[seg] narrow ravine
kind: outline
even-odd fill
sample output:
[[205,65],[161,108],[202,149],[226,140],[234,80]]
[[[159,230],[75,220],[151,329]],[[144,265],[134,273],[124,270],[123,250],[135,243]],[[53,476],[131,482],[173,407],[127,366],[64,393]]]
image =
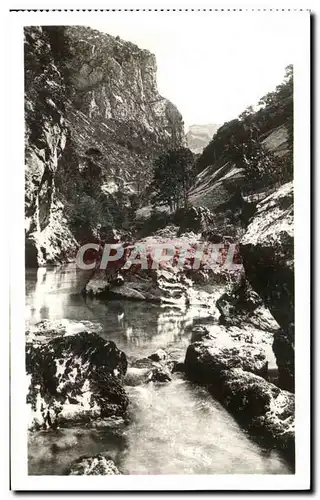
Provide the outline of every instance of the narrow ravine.
[[[206,388],[198,386],[186,380],[182,373],[174,373],[171,382],[164,384],[145,383],[137,386],[125,386],[129,399],[129,424],[124,427],[115,420],[113,427],[92,428],[84,425],[70,428],[36,431],[30,434],[29,445],[29,474],[63,474],[70,463],[83,455],[108,454],[124,474],[204,474],[235,473],[286,474],[292,472],[289,466],[277,452],[262,448],[249,437],[233,418],[208,392]],[[177,359],[183,357],[190,340],[190,325],[194,322],[200,322],[203,314],[200,309],[186,310],[149,304],[144,302],[116,301],[104,302],[83,297],[78,293],[86,279],[85,273],[77,271],[73,265],[61,268],[26,270],[26,321],[35,323],[43,319],[73,319],[79,321],[87,320],[100,323],[102,327],[101,335],[106,339],[115,341],[119,349],[124,351],[129,361],[147,356],[161,348],[174,352]]]

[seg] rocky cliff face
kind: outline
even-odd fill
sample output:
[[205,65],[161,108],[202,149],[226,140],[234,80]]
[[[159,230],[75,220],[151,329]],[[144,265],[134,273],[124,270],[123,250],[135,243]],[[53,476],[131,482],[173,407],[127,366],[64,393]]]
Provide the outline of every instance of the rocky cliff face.
[[291,182],[280,187],[276,192],[265,199],[257,206],[257,211],[248,227],[240,245],[240,250],[242,257],[246,275],[255,290],[261,297],[281,327],[281,331],[275,334],[273,346],[279,370],[279,381],[281,386],[292,391],[294,387],[294,224],[293,201],[293,183]]
[[80,199],[86,199],[90,208],[93,200],[98,200],[102,211],[111,199],[111,205],[128,204],[130,195],[140,194],[150,176],[153,158],[164,150],[184,144],[184,137],[182,117],[174,105],[158,94],[156,83],[156,63],[154,55],[130,43],[89,28],[75,26],[71,27],[29,27],[25,29],[25,65],[26,175],[26,265],[36,265],[66,260],[84,234],[95,230],[83,223],[79,234],[73,230],[71,216],[78,216],[77,207]]
[[63,207],[56,194],[55,179],[59,160],[65,147],[68,131],[65,119],[65,108],[64,104],[66,91],[65,85],[61,74],[55,65],[49,41],[40,28],[26,28],[25,37],[25,137],[26,141],[25,156],[26,165],[25,176],[26,265],[42,264],[56,259],[57,255],[61,256],[76,244],[63,216]]
[[205,125],[194,125],[190,126],[186,135],[187,144],[189,148],[193,153],[197,154],[201,154],[204,148],[208,145],[212,138],[215,133],[219,127],[219,125],[213,124],[209,124]]

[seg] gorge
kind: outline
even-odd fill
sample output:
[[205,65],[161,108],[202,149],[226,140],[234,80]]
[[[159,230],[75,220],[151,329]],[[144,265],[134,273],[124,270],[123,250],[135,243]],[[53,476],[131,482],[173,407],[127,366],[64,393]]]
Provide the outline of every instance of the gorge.
[[[256,113],[252,112],[221,126],[195,162],[195,173],[187,193],[187,201],[175,211],[152,203],[153,164],[161,154],[186,148],[183,118],[177,108],[157,91],[155,55],[129,42],[82,26],[25,27],[25,65],[26,179],[25,183],[26,259],[26,339],[27,403],[30,411],[29,434],[29,474],[149,474],[294,473],[295,453],[294,416],[294,286],[292,144],[292,96],[290,79]],[[157,269],[120,269],[83,271],[74,264],[79,246],[90,243],[118,243],[130,250],[134,243],[143,243],[149,248],[170,242],[178,250],[182,243],[194,250],[196,243],[220,246],[215,265],[207,259],[194,270],[192,257],[179,268],[159,258]],[[226,255],[235,247],[231,268],[226,266]],[[256,179],[252,169],[260,172]]]

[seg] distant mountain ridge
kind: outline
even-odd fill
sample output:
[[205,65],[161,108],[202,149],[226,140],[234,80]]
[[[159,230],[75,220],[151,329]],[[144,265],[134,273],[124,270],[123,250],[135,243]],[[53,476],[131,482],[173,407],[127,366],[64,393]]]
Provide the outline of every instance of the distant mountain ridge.
[[203,150],[209,143],[212,139],[213,136],[216,132],[220,126],[216,124],[203,124],[199,125],[195,124],[190,126],[186,135],[187,144],[189,148],[193,153],[197,154],[201,154]]

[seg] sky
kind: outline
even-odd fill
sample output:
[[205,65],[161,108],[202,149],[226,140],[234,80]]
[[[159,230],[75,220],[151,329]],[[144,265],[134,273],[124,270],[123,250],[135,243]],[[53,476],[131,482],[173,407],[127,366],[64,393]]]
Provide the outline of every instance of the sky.
[[136,43],[139,47],[150,50],[156,55],[158,71],[157,78],[159,92],[174,103],[182,114],[186,128],[193,124],[203,124],[210,123],[221,124],[238,116],[247,106],[257,104],[259,98],[275,88],[283,79],[285,68],[288,64],[294,63],[295,55],[299,47],[299,19],[295,12],[253,12],[243,12],[159,13],[136,13],[112,13],[99,24],[90,25],[94,28]]

